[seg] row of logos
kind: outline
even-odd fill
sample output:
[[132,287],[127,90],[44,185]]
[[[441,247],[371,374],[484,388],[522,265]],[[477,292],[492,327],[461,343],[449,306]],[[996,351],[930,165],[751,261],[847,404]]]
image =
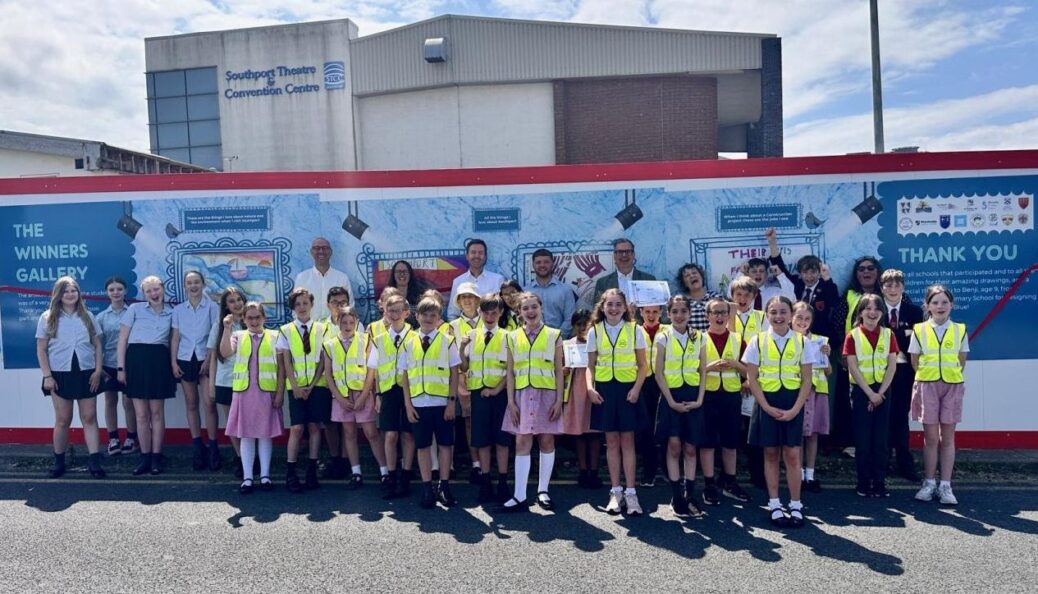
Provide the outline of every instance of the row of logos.
[[898,230],[900,235],[922,234],[947,230],[966,233],[982,231],[1020,230],[1025,231],[1033,229],[1033,201],[1031,195],[1015,195],[978,198],[944,197],[921,199],[915,198],[911,199],[905,198],[898,200]]

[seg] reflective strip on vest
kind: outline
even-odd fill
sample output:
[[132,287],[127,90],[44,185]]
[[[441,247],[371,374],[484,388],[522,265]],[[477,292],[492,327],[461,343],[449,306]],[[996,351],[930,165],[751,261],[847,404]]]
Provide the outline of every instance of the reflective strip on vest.
[[746,337],[756,335],[763,331],[765,316],[763,311],[751,309],[744,325],[740,314],[737,312],[735,318],[735,330],[739,337],[743,342],[747,342]]
[[624,322],[617,336],[615,344],[611,342],[606,331],[605,324],[601,322],[595,325],[597,349],[597,358],[595,370],[595,382],[601,382],[615,380],[622,383],[635,383],[638,376],[636,349],[636,335],[637,327],[634,322]]
[[[889,328],[880,327],[880,332],[875,349],[871,344],[861,327],[855,327],[851,332],[854,341],[857,363],[862,376],[869,385],[881,383],[885,377],[888,356],[890,351],[891,332]],[[850,381],[854,381],[852,376]]]
[[[646,331],[647,349],[647,361],[650,375],[655,373],[656,357],[656,346],[654,337],[650,338],[648,331]],[[671,327],[669,324],[660,324],[657,328],[656,337],[660,333]]]
[[515,386],[517,390],[532,386],[539,389],[552,390],[556,389],[555,376],[555,347],[560,335],[559,330],[542,325],[532,344],[523,328],[518,329],[511,333],[509,345],[512,354],[515,379]]
[[500,329],[495,332],[490,341],[486,342],[485,331],[481,329],[475,333],[475,339],[470,343],[469,366],[467,377],[467,386],[469,390],[474,390],[486,388],[496,388],[504,380],[507,369],[507,365],[502,356],[506,347],[508,333]]
[[[718,352],[713,340],[708,336],[704,336],[704,345],[707,350],[707,364],[721,359],[730,360],[738,360],[741,343],[741,337],[734,332],[730,332],[722,353]],[[739,372],[733,369],[720,372],[706,372],[706,390],[715,392],[723,386],[725,392],[741,392],[742,382]]]
[[464,317],[460,317],[448,323],[450,329],[449,334],[457,339],[459,339],[474,330],[483,328],[483,320],[477,317],[475,325],[470,324]]
[[327,383],[323,376],[314,378],[320,358],[321,348],[326,338],[326,326],[323,322],[311,321],[310,341],[311,350],[310,355],[305,355],[302,336],[295,321],[281,326],[280,330],[289,342],[289,350],[291,354],[293,363],[293,371],[297,384],[301,387],[306,387],[312,384],[325,387]]
[[453,339],[447,336],[442,332],[438,332],[431,342],[428,350],[423,351],[419,334],[416,332],[411,334],[410,345],[408,352],[410,358],[407,373],[410,387],[411,399],[423,395],[435,396],[445,398],[449,396],[450,369],[449,352],[449,345],[453,343]]
[[400,352],[404,345],[414,334],[413,330],[405,324],[403,332],[397,336],[401,339],[396,346],[390,332],[381,333],[375,340],[375,344],[378,350],[378,392],[384,394],[399,384],[400,375],[398,371],[398,363]]
[[698,387],[700,383],[700,351],[702,347],[703,334],[692,329],[683,347],[676,334],[671,328],[666,331],[667,341],[665,349],[664,372],[666,383],[669,388],[678,388],[684,385]]
[[349,391],[363,391],[367,372],[367,350],[369,337],[365,334],[355,334],[348,349],[344,349],[340,338],[329,339],[324,345],[331,363],[333,379],[340,393],[347,397]]
[[942,381],[948,384],[954,384],[963,383],[962,367],[959,358],[959,354],[966,331],[964,324],[951,322],[939,341],[934,327],[928,321],[914,325],[914,332],[921,351],[919,355],[918,364],[915,376],[916,381],[927,382]]
[[763,392],[777,392],[781,388],[793,390],[799,389],[801,385],[800,363],[803,349],[804,339],[802,335],[794,332],[792,337],[787,340],[781,352],[770,332],[762,332],[757,337],[760,362],[758,374],[758,381]]
[[[824,368],[812,368],[812,381],[816,394],[829,394],[829,388],[828,377],[826,376]],[[819,338],[819,336],[814,334],[810,334],[810,339],[813,341]]]
[[[277,390],[277,363],[275,353],[275,347],[277,336],[277,332],[273,330],[264,330],[264,334],[259,346],[257,362],[258,366],[257,373],[259,386],[262,391],[271,392]],[[252,333],[245,330],[239,340],[236,356],[232,373],[232,391],[237,392],[244,392],[250,387],[250,379],[249,364],[252,353]]]

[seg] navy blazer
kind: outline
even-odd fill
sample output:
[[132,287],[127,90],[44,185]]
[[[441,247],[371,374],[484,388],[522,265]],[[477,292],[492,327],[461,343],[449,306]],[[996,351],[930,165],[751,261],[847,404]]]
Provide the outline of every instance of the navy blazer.
[[[601,296],[606,290],[618,288],[618,273],[615,271],[605,276],[600,278],[596,281],[594,294],[593,305],[597,305]],[[632,279],[637,281],[652,280],[658,280],[651,274],[647,273],[635,268],[632,274]],[[629,300],[631,296],[626,296]]]

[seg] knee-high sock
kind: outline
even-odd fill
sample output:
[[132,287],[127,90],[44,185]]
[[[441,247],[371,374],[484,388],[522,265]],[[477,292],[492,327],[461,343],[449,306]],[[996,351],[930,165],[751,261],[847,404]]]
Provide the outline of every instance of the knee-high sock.
[[528,453],[527,455],[516,455],[515,460],[515,477],[514,496],[517,501],[525,501],[527,497],[527,488],[531,464],[531,457]]
[[433,435],[432,443],[430,448],[431,462],[431,468],[434,473],[439,471],[439,467],[438,446],[437,441],[435,435]]
[[547,492],[553,469],[555,458],[555,451],[548,453],[541,452],[539,456],[539,469],[538,492]]
[[256,452],[256,438],[241,438],[240,443],[240,450],[244,479],[253,479],[253,469]]
[[269,477],[272,454],[272,439],[268,438],[262,438],[258,440],[258,448],[260,464],[260,471],[261,477]]

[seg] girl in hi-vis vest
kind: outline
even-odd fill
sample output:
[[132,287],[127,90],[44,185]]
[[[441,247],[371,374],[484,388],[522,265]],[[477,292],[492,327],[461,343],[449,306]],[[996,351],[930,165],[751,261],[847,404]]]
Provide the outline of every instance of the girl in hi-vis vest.
[[[764,471],[769,499],[768,505],[771,522],[778,527],[801,527],[804,521],[800,490],[802,481],[800,451],[802,440],[803,407],[811,388],[812,362],[816,357],[810,343],[790,327],[792,304],[788,297],[774,296],[764,306],[770,328],[750,338],[742,359],[747,371],[747,381],[756,403],[750,430],[750,442],[764,448]],[[780,459],[784,460],[790,497],[788,516],[779,499]]]
[[[924,308],[929,317],[927,321],[915,325],[909,348],[912,364],[916,371],[911,406],[912,419],[921,422],[924,428],[924,483],[914,498],[923,501],[930,501],[936,496],[942,505],[957,505],[957,500],[952,492],[951,483],[955,457],[955,425],[961,421],[964,396],[964,369],[969,350],[968,337],[964,324],[953,322],[949,317],[954,305],[954,296],[945,286],[939,284],[930,286],[925,293]],[[939,485],[935,482],[939,454],[941,475]]]
[[513,512],[527,509],[527,485],[531,464],[531,452],[534,436],[538,437],[539,451],[537,505],[546,510],[554,510],[554,505],[548,490],[555,459],[555,435],[562,433],[563,388],[564,384],[563,371],[564,362],[560,331],[544,324],[540,296],[526,291],[518,296],[519,316],[522,326],[508,335],[508,343],[506,380],[507,390],[507,412],[503,420],[502,429],[516,436],[515,489],[513,497],[500,506],[502,511]]
[[[648,372],[645,332],[632,320],[625,295],[617,289],[609,289],[602,294],[592,316],[593,327],[588,331],[587,346],[588,358],[586,380],[588,397],[594,405],[591,415],[591,429],[606,433],[607,459],[611,484],[610,497],[605,511],[611,515],[619,515],[625,508],[630,516],[637,516],[642,514],[635,487],[636,452],[635,434],[647,421],[647,415],[639,396]],[[621,465],[623,472],[625,488],[621,485]]]
[[243,316],[247,330],[230,333],[234,319],[230,314],[223,319],[225,331],[221,339],[220,350],[222,356],[228,358],[235,354],[232,380],[233,398],[227,421],[226,434],[240,438],[243,478],[239,490],[241,494],[249,494],[254,490],[253,465],[258,451],[260,463],[260,486],[265,490],[271,490],[270,468],[273,438],[281,435],[283,428],[282,410],[284,377],[276,352],[277,331],[263,328],[266,318],[262,304],[251,301],[245,305]]

